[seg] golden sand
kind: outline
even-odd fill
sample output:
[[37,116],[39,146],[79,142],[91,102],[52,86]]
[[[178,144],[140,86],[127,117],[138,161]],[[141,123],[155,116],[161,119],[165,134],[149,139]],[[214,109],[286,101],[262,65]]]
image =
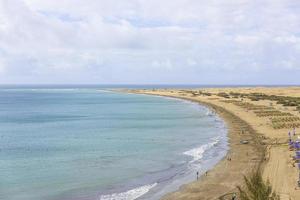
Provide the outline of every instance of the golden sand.
[[[227,156],[211,170],[199,180],[183,186],[176,192],[166,195],[163,199],[171,200],[176,199],[219,199],[222,195],[225,199],[229,199],[232,193],[236,192],[236,186],[243,184],[243,175],[247,175],[252,171],[260,167],[263,172],[263,176],[265,180],[269,180],[273,188],[280,196],[283,200],[287,199],[296,200],[300,199],[300,189],[297,185],[299,171],[293,163],[292,157],[295,152],[289,150],[287,145],[288,137],[288,131],[294,130],[292,127],[300,126],[300,114],[296,107],[287,105],[278,104],[276,100],[270,99],[255,100],[250,96],[240,96],[228,95],[236,93],[245,94],[258,93],[266,95],[271,95],[291,97],[300,97],[300,88],[296,87],[276,88],[250,87],[248,88],[220,88],[198,89],[164,89],[142,90],[131,90],[130,92],[174,97],[181,98],[205,104],[213,108],[226,122],[229,128],[229,135],[230,149]],[[240,140],[248,140],[250,144],[241,144]],[[231,162],[226,158],[231,157]]]

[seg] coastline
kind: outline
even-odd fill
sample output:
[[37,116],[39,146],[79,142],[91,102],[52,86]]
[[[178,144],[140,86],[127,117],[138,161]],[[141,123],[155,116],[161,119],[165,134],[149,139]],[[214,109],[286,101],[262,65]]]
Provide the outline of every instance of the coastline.
[[[163,200],[170,200],[177,199],[181,200],[190,199],[218,199],[224,197],[228,197],[237,192],[237,186],[240,186],[244,184],[243,176],[248,174],[262,166],[262,161],[264,157],[264,148],[260,143],[258,137],[258,133],[245,121],[230,111],[216,104],[206,101],[196,100],[191,98],[173,95],[155,94],[156,93],[147,92],[128,91],[132,93],[161,96],[181,99],[186,100],[203,105],[216,112],[219,117],[222,118],[227,125],[228,135],[229,149],[225,157],[214,166],[208,173],[201,176],[198,181],[195,181],[181,186],[178,191],[172,192],[167,194],[162,197]],[[246,139],[250,142],[246,145],[240,144],[240,141]],[[243,131],[241,131],[241,127],[243,127]]]
[[[168,170],[172,169],[172,170],[176,169],[176,172],[170,175],[158,177],[157,175],[151,174],[137,185],[125,188],[125,187],[119,190],[112,190],[105,192],[99,196],[101,200],[124,199],[125,197],[129,200],[138,199],[147,199],[155,200],[160,199],[167,194],[175,191],[184,184],[186,184],[196,179],[196,172],[198,171],[200,176],[217,164],[221,160],[222,160],[228,151],[227,144],[228,146],[227,137],[227,128],[223,119],[218,116],[213,110],[207,106],[185,99],[165,96],[157,96],[145,94],[136,94],[139,96],[145,96],[145,98],[151,98],[167,100],[171,102],[177,102],[180,106],[184,106],[192,107],[197,113],[199,108],[203,114],[199,118],[194,117],[197,121],[204,116],[212,121],[208,121],[209,127],[214,126],[215,130],[212,132],[217,134],[208,135],[206,136],[212,137],[208,143],[201,143],[201,140],[195,140],[194,144],[188,146],[182,151],[178,151],[179,155],[186,157],[184,163],[179,165],[172,165]],[[198,132],[194,131],[192,132],[198,135]],[[134,93],[126,92],[128,94],[132,94]],[[203,127],[198,124],[197,127]],[[120,92],[124,94],[124,91]],[[192,137],[195,139],[198,137]],[[138,183],[136,179],[135,183]]]
[[[200,178],[200,180],[184,185],[176,192],[168,194],[162,198],[163,200],[182,199],[217,199],[221,197],[228,197],[237,192],[236,186],[240,186],[244,184],[243,176],[248,174],[260,167],[264,152],[260,144],[257,143],[255,136],[257,133],[244,121],[229,111],[215,105],[202,102],[197,102],[212,108],[224,120],[228,127],[229,149],[225,158],[224,158],[208,172],[207,176],[203,174]],[[240,144],[240,140],[244,140],[246,136],[250,143],[251,144],[245,145]],[[241,135],[240,127],[250,130],[248,133]],[[231,161],[227,160],[229,157]]]

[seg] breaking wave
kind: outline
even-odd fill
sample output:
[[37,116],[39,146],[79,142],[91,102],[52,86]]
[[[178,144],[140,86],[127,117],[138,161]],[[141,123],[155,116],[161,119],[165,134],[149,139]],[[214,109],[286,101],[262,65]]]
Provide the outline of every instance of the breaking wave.
[[193,160],[189,162],[194,162],[202,159],[205,152],[213,147],[219,143],[220,139],[221,138],[217,137],[213,139],[213,141],[207,144],[205,144],[197,148],[192,149],[188,151],[184,152],[185,155],[193,157]]
[[156,183],[152,184],[146,185],[140,187],[129,190],[125,192],[120,193],[116,193],[105,195],[101,195],[99,199],[100,200],[134,200],[140,197],[148,192],[158,184]]

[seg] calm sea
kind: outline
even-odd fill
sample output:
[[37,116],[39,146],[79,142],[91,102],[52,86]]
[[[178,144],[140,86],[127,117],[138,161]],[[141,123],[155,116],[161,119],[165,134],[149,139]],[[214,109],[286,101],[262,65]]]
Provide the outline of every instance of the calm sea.
[[37,89],[23,88],[0,88],[0,199],[7,200],[120,200],[147,199],[157,199],[167,192],[177,189],[180,185],[196,179],[196,171],[203,173],[214,165],[226,154],[227,148],[226,126],[211,110],[197,104],[175,99],[151,96],[120,93],[94,88],[56,88]]

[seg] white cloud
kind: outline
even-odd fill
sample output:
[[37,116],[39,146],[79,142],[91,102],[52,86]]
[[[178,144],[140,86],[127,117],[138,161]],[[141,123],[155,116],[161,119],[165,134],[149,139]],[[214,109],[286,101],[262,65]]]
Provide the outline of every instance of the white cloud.
[[[233,74],[231,79],[238,79],[239,73],[250,72],[263,72],[271,69],[276,73],[282,70],[288,70],[295,74],[299,74],[300,56],[300,3],[296,0],[269,0],[263,1],[241,0],[215,1],[177,0],[153,1],[139,0],[114,0],[108,1],[84,0],[0,0],[0,60],[6,60],[1,68],[3,80],[12,82],[17,81],[22,82],[22,77],[32,77],[41,76],[48,80],[64,82],[60,77],[70,76],[70,82],[82,81],[105,82],[113,81],[124,82],[135,79],[150,70],[153,77],[147,77],[149,81],[159,82],[155,77],[168,78],[171,82],[181,82],[177,76],[183,77],[182,81],[189,80],[197,73],[229,72],[235,71],[237,75]],[[123,71],[123,76],[117,80],[106,78]],[[95,79],[89,80],[92,73]],[[167,73],[166,77],[159,73]]]
[[164,68],[168,70],[171,70],[173,68],[173,64],[171,63],[170,59],[163,59],[165,60],[158,61],[156,60],[152,62],[152,66],[156,68]]
[[190,66],[194,66],[197,65],[197,61],[193,60],[195,59],[188,58],[187,60],[187,64]]
[[3,72],[4,74],[6,63],[5,65],[5,60],[2,58],[0,58],[0,76]]

